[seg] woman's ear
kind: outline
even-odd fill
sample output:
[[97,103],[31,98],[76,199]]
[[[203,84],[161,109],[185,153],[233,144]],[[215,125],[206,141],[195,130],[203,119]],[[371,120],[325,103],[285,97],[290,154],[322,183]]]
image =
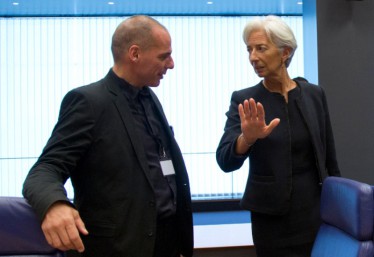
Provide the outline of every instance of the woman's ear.
[[289,58],[291,54],[291,49],[288,47],[284,47],[282,53],[282,62],[285,63]]

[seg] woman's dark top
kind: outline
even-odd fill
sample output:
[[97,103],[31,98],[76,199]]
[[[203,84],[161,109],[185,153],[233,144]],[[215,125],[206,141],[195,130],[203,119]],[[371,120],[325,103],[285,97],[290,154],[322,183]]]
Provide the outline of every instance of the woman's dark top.
[[[313,242],[320,225],[319,211],[320,197],[320,187],[317,167],[312,145],[306,125],[295,101],[300,95],[300,88],[298,87],[288,92],[288,98],[287,111],[291,138],[292,166],[292,188],[290,201],[291,203],[288,212],[284,215],[270,215],[256,212],[252,212],[252,222],[253,238],[256,245],[261,246],[271,245],[274,247],[285,247],[291,245],[303,244],[309,242]],[[277,93],[271,93],[276,97],[284,97]],[[275,108],[281,108],[281,106],[272,106]],[[276,105],[279,101],[273,103]]]

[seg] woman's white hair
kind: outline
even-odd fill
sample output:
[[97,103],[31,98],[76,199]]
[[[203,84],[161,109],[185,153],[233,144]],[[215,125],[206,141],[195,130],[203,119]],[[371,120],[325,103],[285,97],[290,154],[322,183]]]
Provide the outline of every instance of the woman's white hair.
[[294,34],[288,25],[281,18],[277,16],[270,15],[261,19],[257,18],[252,20],[247,23],[243,31],[243,40],[246,45],[248,38],[253,31],[263,30],[266,34],[269,40],[277,46],[281,50],[287,47],[290,49],[290,54],[289,58],[285,62],[286,67],[288,67],[291,61],[295,51],[297,48],[297,43]]

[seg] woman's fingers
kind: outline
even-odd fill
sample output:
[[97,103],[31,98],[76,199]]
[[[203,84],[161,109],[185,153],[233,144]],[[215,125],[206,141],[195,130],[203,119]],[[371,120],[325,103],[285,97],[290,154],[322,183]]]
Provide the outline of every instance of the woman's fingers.
[[249,115],[252,120],[257,120],[258,116],[257,108],[255,100],[252,98],[250,98],[249,101]]
[[265,112],[263,107],[261,103],[259,101],[257,104],[257,109],[256,107],[257,112],[257,116],[258,120],[263,121],[265,121]]

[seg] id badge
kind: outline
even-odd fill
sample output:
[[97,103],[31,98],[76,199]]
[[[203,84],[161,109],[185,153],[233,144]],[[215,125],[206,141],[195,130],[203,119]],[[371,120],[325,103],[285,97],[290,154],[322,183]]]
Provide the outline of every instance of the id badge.
[[162,159],[164,160],[160,160],[160,164],[162,172],[164,176],[173,175],[175,174],[175,171],[173,165],[172,160],[168,159]]

